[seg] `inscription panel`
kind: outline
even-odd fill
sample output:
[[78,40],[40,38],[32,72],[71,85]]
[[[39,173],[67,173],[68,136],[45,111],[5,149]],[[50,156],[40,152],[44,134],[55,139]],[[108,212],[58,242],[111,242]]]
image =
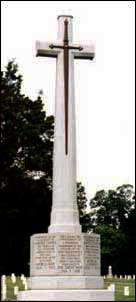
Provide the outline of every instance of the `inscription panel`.
[[90,275],[90,274],[99,275],[100,273],[100,237],[96,235],[94,235],[84,234],[84,266],[85,274]]
[[41,235],[39,236],[35,236],[33,239],[33,257],[32,261],[33,271],[35,271],[40,275],[45,274],[45,272],[51,274],[49,273],[54,273],[56,268],[55,264],[56,254],[56,236],[52,235],[53,236]]
[[62,233],[56,233],[52,234],[36,234],[31,237],[31,257],[30,272],[30,276],[59,275],[65,276],[76,275],[85,275],[96,276],[100,275],[100,236],[91,234],[82,234]]
[[58,242],[58,250],[57,248],[58,254],[58,268],[57,266],[58,273],[65,274],[75,274],[77,275],[82,273],[83,269],[83,251],[82,238],[80,235],[64,234],[65,235],[61,235]]

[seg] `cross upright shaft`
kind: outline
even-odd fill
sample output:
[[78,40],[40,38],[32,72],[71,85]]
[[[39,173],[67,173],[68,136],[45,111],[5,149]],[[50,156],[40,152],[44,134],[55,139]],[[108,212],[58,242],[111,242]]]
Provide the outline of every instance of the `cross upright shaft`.
[[64,24],[64,42],[63,46],[59,45],[50,44],[52,45],[48,46],[52,49],[56,48],[63,49],[64,49],[64,89],[65,107],[65,153],[67,156],[68,152],[68,100],[69,76],[69,50],[76,49],[81,50],[79,51],[83,50],[83,48],[79,46],[71,46],[69,45],[68,32],[68,21],[69,20],[65,19]]
[[89,46],[76,45],[72,44],[72,16],[62,16],[58,16],[58,36],[57,43],[47,43],[37,42],[37,56],[45,56],[56,57],[57,61],[56,68],[56,91],[55,114],[55,125],[54,144],[53,167],[53,201],[51,217],[51,224],[49,228],[49,232],[68,232],[81,233],[81,227],[79,223],[79,217],[77,205],[76,176],[76,138],[75,107],[74,84],[74,58],[81,58],[93,59],[94,55],[94,50],[93,45]]
[[[64,56],[67,55],[63,49],[59,49],[60,51],[57,58],[57,66],[56,74],[57,72],[56,89],[56,102],[55,125],[55,138],[54,147],[53,170],[53,203],[51,217],[51,225],[49,228],[49,232],[81,232],[81,228],[79,224],[79,218],[76,199],[77,198],[76,189],[76,128],[75,124],[74,83],[74,63],[72,55],[69,50],[69,56],[67,56],[68,62],[64,61]],[[58,36],[60,35],[59,29],[61,32],[61,43],[64,48],[64,40],[65,24],[64,22],[67,18],[69,29],[68,27],[69,42],[72,41],[72,18],[67,16],[67,17],[59,17],[58,20],[59,25]],[[69,67],[69,77],[67,77],[66,71],[66,67],[67,63]],[[66,137],[67,135],[69,149],[67,151],[67,144]],[[69,121],[66,121],[68,117]],[[67,130],[66,122],[68,126]],[[67,80],[69,82],[66,84]],[[58,42],[60,41],[58,38]]]

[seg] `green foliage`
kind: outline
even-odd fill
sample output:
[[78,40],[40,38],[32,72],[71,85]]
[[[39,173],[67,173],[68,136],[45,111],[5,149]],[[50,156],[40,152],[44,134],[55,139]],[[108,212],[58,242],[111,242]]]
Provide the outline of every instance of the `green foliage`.
[[77,199],[79,214],[80,219],[80,223],[82,227],[82,232],[86,232],[88,227],[88,222],[89,224],[90,219],[89,215],[86,213],[87,203],[87,199],[86,195],[85,188],[80,181],[79,183],[78,181],[77,186]]
[[102,274],[107,274],[108,272],[108,266],[112,264],[112,268],[113,274],[118,272],[118,274],[124,272],[124,264],[123,262],[125,258],[125,252],[127,243],[127,239],[124,233],[120,230],[115,229],[112,227],[104,225],[100,225],[102,226],[97,226],[95,229],[95,233],[96,233],[100,234],[101,238],[101,268]]
[[136,229],[136,216],[134,206],[134,202],[135,198],[133,186],[128,184],[120,186],[115,190],[110,190],[107,192],[103,190],[96,192],[95,196],[91,199],[90,204],[90,222],[89,220],[87,231],[93,231],[101,235],[101,253],[102,273],[106,274],[109,265],[112,265],[113,271],[116,275],[117,273],[124,274],[134,274],[135,261],[136,247],[135,249]]
[[81,182],[78,182],[77,185],[77,195],[78,207],[80,215],[81,216],[83,216],[86,208],[87,206],[87,199],[85,189]]
[[6,301],[17,301],[17,298],[15,294],[14,296],[14,287],[17,286],[18,286],[18,290],[21,291],[25,290],[24,289],[24,286],[22,281],[18,276],[16,279],[16,283],[13,284],[10,276],[7,276],[6,278],[7,292],[7,296]]
[[46,232],[50,221],[50,214],[52,199],[52,156],[53,146],[54,120],[53,116],[46,116],[44,109],[44,104],[40,95],[33,101],[21,93],[22,77],[18,72],[18,66],[13,60],[8,63],[6,70],[1,72],[1,101],[0,105],[1,119],[0,156],[0,229],[5,231],[1,233],[2,247],[1,251],[0,264],[1,272],[6,273],[13,271],[17,273],[22,272],[28,273],[29,251],[30,237],[33,233],[42,232]]
[[9,175],[13,169],[14,174],[14,168],[19,169],[20,173],[27,175],[36,171],[43,171],[50,178],[52,174],[52,164],[53,132],[54,120],[53,116],[47,117],[45,112],[43,109],[44,105],[39,95],[35,101],[32,101],[21,93],[22,76],[17,74],[18,70],[18,66],[12,61],[8,64],[6,72],[1,72],[1,159],[0,163],[1,173],[0,178],[2,188],[6,186]]
[[123,185],[114,190],[108,190],[108,193],[107,191],[103,190],[96,192],[95,196],[90,200],[91,213],[90,213],[93,225],[108,225],[118,229],[123,227],[127,220],[131,210],[134,205],[134,199],[133,201],[134,196],[133,187],[132,185]]
[[[116,278],[112,278],[112,279],[107,278],[105,279],[104,280],[104,288],[107,289],[110,284],[113,283],[115,284],[115,301],[135,301],[135,283],[133,279],[129,280]],[[13,291],[14,286],[18,286],[19,290],[20,291],[24,290],[24,286],[22,282],[19,277],[16,278],[16,282],[17,283],[13,284],[9,275],[6,279],[7,279],[7,297],[6,301],[15,301],[17,300],[15,295],[14,294],[14,289]],[[124,296],[124,286],[129,286],[130,294],[129,296]]]
[[[130,280],[115,278],[106,278],[104,281],[104,288],[108,288],[109,285],[114,283],[115,285],[115,301],[135,301],[135,281],[131,279]],[[128,296],[124,296],[124,287],[127,286],[129,287],[130,295]]]

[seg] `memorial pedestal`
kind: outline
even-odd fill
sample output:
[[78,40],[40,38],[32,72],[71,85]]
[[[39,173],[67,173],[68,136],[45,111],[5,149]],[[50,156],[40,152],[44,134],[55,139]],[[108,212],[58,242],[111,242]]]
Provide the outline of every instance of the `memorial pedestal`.
[[47,234],[36,234],[31,237],[31,249],[30,272],[30,277],[39,276],[94,276],[100,276],[100,235],[80,233],[82,234],[70,233],[49,233]]
[[80,233],[82,234],[68,233],[51,233],[49,234],[36,234],[31,237],[31,249],[30,272],[30,277],[28,280],[28,291],[18,293],[18,300],[37,301],[113,301],[113,292],[102,289],[103,287],[103,279],[100,275],[100,236],[95,234],[88,234]]

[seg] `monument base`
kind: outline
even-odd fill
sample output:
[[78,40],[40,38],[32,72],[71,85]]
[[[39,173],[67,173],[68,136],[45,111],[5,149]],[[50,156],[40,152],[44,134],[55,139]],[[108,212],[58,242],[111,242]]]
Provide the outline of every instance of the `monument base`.
[[90,290],[86,289],[88,290],[33,290],[23,291],[18,293],[18,300],[21,301],[114,301],[114,292],[110,290],[104,290],[106,289],[100,290]]
[[103,279],[100,275],[100,237],[98,234],[70,233],[51,233],[45,234],[36,234],[31,237],[30,278],[28,278],[28,291],[20,291],[17,296],[17,301],[114,301],[114,292],[109,290],[103,289]]
[[30,272],[30,277],[59,276],[91,276],[100,277],[100,235],[96,234],[76,233],[44,233],[40,234],[34,234],[31,238],[31,243]]
[[40,276],[38,277],[39,276],[35,277],[28,278],[27,285],[28,283],[28,289],[34,290],[38,290],[41,289],[41,290],[46,289],[61,289],[59,290],[68,289],[102,289],[103,287],[103,278],[99,276]]

